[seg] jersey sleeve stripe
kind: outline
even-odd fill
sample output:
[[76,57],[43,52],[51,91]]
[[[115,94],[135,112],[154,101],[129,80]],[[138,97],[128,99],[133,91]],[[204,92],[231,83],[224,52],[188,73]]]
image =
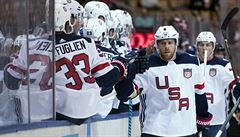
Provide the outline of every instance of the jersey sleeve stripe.
[[234,80],[229,84],[228,89],[230,92],[233,88],[233,87],[236,83],[237,82],[236,79]]
[[205,87],[204,83],[202,84],[197,84],[195,85],[195,89],[197,89],[201,90]]
[[109,62],[105,63],[99,65],[95,67],[91,70],[91,73],[94,74],[99,71],[102,70],[107,67],[110,66]]
[[16,72],[20,74],[26,74],[27,71],[23,69],[19,68],[19,67],[12,64],[8,64],[5,69],[7,70],[9,68]]

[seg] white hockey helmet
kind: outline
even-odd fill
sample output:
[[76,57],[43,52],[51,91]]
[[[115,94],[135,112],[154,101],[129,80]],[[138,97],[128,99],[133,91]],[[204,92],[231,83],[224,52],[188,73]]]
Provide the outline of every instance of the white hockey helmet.
[[55,4],[61,4],[65,5],[70,3],[74,0],[55,0]]
[[100,41],[101,43],[105,41],[106,39],[107,31],[107,27],[105,23],[105,22],[100,19],[92,18],[93,19],[88,19],[84,24],[85,35],[84,33],[83,36],[88,37],[94,39],[94,41]]
[[110,18],[107,22],[106,24],[107,24],[108,33],[108,37],[110,38],[117,39],[119,38],[120,22],[116,16],[115,17],[115,12],[114,10],[110,10]]
[[[71,13],[69,8],[68,7],[61,4],[55,4],[55,31],[59,31],[59,32],[63,31],[64,33],[69,34],[73,32],[73,25],[71,21]],[[69,32],[67,31],[65,26],[66,24],[67,22],[68,24],[71,28],[71,31]]]
[[212,42],[213,44],[214,49],[216,44],[216,39],[212,32],[206,31],[202,31],[204,32],[200,32],[196,39],[196,44],[197,46],[198,42]]
[[104,16],[104,21],[107,21],[109,18],[110,14],[110,10],[107,4],[104,3],[99,1],[91,1],[87,3],[86,4],[84,7],[87,18],[98,18],[102,16],[103,18]]
[[69,8],[72,15],[74,15],[74,17],[80,17],[78,18],[83,19],[84,15],[84,9],[82,5],[80,4],[78,4],[80,3],[75,0],[72,0],[72,1],[67,4],[67,5]]
[[153,45],[157,46],[157,41],[167,39],[175,39],[176,41],[176,46],[178,46],[179,38],[179,34],[173,26],[160,26],[156,32],[154,36],[155,42],[155,44]]
[[1,50],[0,54],[3,55],[10,56],[13,51],[13,46],[14,48],[13,42],[14,42],[12,38],[6,38],[3,45],[0,50]]
[[12,38],[6,38],[6,39],[4,43],[4,47],[9,47],[13,46],[14,42]]
[[115,10],[111,12],[111,16],[115,16],[117,19],[119,23],[118,27],[119,31],[118,29],[120,37],[128,37],[133,27],[132,18],[130,14],[126,11],[118,9],[116,10]]
[[[52,13],[50,9],[54,8],[53,7],[51,0],[46,0],[45,7],[46,12],[45,17],[46,20],[45,20],[47,24],[50,24],[52,20],[51,17]],[[72,0],[55,0],[54,3],[55,7],[57,5],[65,5],[66,6],[68,4],[72,2]]]
[[26,45],[26,35],[19,35],[15,38],[14,42],[14,46],[22,47],[20,46],[25,45]]

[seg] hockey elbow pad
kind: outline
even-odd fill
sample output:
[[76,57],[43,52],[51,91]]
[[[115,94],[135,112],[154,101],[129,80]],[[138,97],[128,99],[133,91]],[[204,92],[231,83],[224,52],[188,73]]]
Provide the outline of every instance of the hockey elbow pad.
[[126,69],[125,65],[120,61],[118,60],[114,60],[111,62],[111,66],[112,65],[117,68],[118,68],[119,72],[120,72],[119,79],[120,80],[122,80],[124,78]]

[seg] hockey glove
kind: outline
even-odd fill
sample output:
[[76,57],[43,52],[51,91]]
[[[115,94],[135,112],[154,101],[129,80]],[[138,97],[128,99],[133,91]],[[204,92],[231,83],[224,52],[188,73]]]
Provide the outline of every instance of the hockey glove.
[[131,80],[133,80],[134,79],[136,74],[140,73],[140,74],[145,72],[149,67],[148,62],[148,57],[146,56],[139,56],[141,57],[137,57],[134,62],[128,65],[127,70],[127,78]]
[[206,117],[197,116],[197,127],[198,133],[201,132],[202,132],[202,137],[210,137],[209,133],[209,129],[210,121],[212,120],[213,116],[211,113],[208,113],[208,116]]
[[124,102],[129,100],[130,98],[132,99],[136,97],[142,90],[142,89],[137,90],[135,86],[134,88],[132,81],[126,78],[124,78],[124,79],[120,81],[115,85],[115,89],[117,93],[117,95],[116,95],[118,99]]
[[235,88],[234,86],[233,94],[236,100],[240,97],[240,82],[237,82]]
[[137,57],[138,55],[139,54],[134,51],[132,51],[130,52],[124,56],[128,63],[129,64],[133,63]]
[[126,70],[125,68],[134,61],[137,55],[137,53],[133,52],[131,52],[127,54],[123,57],[119,55],[120,56],[117,56],[113,57],[113,59],[111,63],[113,66],[117,66],[119,68],[121,75],[120,73],[120,78],[119,78],[120,80],[123,79],[124,75],[125,77],[125,70]]

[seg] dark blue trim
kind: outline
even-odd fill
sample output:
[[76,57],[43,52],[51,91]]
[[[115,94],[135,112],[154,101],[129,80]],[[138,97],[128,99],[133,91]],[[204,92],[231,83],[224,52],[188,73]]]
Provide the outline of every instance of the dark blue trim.
[[[36,129],[44,128],[55,127],[66,126],[75,125],[67,121],[59,121],[47,120],[45,121],[39,122],[28,124],[14,125],[4,126],[0,126],[0,135],[2,134],[18,132],[18,131],[22,131]],[[109,115],[104,119],[99,116],[94,116],[90,118],[84,122],[85,124],[90,122],[103,121],[116,119],[127,118],[128,116],[128,112],[124,112],[126,113],[115,114]],[[136,112],[133,112],[133,116],[138,116],[139,112],[138,111],[134,111]]]
[[39,122],[28,124],[14,125],[4,126],[0,127],[0,134],[9,133],[11,133],[15,132],[28,130],[42,128],[55,127],[62,126],[66,126],[73,125],[70,122],[66,121],[41,121],[43,122]]
[[224,67],[229,63],[229,61],[225,59],[217,57],[214,57],[213,59],[207,62],[207,65],[220,65]]
[[[176,59],[173,61],[177,64],[192,64],[199,65],[199,61],[197,57],[197,56],[189,54],[185,52],[177,52],[176,55]],[[169,63],[168,62],[161,59],[158,53],[154,53],[156,54],[152,54],[149,58],[149,67],[165,66]]]
[[[56,44],[59,44],[61,39],[64,39],[65,41],[66,42],[61,42],[61,44],[72,41],[80,39],[85,39],[88,43],[92,43],[93,42],[90,38],[79,36],[75,34],[67,34],[61,33],[63,34],[57,34],[56,37]],[[95,45],[94,42],[93,44]]]

